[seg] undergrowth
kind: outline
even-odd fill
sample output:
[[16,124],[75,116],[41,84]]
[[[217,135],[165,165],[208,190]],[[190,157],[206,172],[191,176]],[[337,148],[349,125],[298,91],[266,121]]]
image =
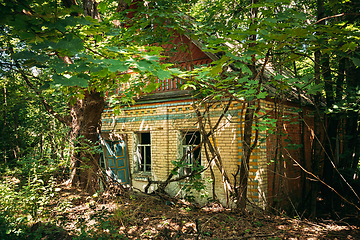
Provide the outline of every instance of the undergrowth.
[[59,171],[59,165],[53,163],[49,164],[45,159],[23,158],[17,161],[17,165],[10,167],[4,164],[1,167],[0,192],[0,239],[9,239],[13,238],[20,239],[21,237],[36,234],[29,232],[32,225],[37,222],[47,221],[52,218],[53,213],[49,207],[55,199],[60,188],[57,188],[56,179],[54,178],[55,172]]
[[[119,233],[119,229],[126,221],[126,214],[116,210],[115,213],[110,213],[104,208],[100,209],[96,209],[96,203],[89,206],[94,212],[88,217],[80,216],[75,220],[68,218],[68,212],[74,205],[82,202],[79,196],[68,198],[61,198],[61,190],[55,177],[64,173],[64,167],[61,161],[54,161],[50,162],[46,159],[30,158],[22,158],[11,166],[4,164],[0,165],[0,239],[74,239],[78,240],[87,239],[126,239],[125,236]],[[68,231],[63,230],[65,225],[75,223],[76,227],[72,230]]]

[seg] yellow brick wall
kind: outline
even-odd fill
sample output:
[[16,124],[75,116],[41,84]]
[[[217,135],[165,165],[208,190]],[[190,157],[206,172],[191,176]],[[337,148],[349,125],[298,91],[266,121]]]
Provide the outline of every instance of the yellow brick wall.
[[[179,150],[179,139],[182,131],[191,130],[196,130],[198,127],[190,101],[141,105],[125,109],[116,117],[112,115],[111,111],[104,113],[102,130],[127,135],[127,141],[129,161],[131,165],[132,184],[135,188],[142,189],[146,186],[146,177],[150,177],[154,180],[164,180],[173,168],[171,161],[176,160],[180,157]],[[241,126],[239,122],[239,113],[241,109],[241,103],[233,103],[228,112],[219,125],[219,128],[215,134],[216,138],[215,142],[222,159],[223,164],[230,180],[233,184],[234,179],[232,174],[235,174],[240,163],[242,151],[239,136],[239,130]],[[249,200],[262,207],[264,206],[263,198],[266,198],[267,192],[267,186],[266,177],[267,171],[265,142],[259,146],[261,147],[254,150],[254,156],[251,157],[248,196]],[[134,157],[134,135],[140,132],[150,132],[151,136],[152,164],[151,176],[144,176],[135,172],[133,167]],[[216,193],[224,204],[225,197],[221,174],[213,162],[216,184]],[[212,115],[210,119],[213,126],[217,122],[223,108],[220,103],[211,109]],[[182,194],[180,190],[182,186],[180,183],[173,183],[166,189],[171,195]],[[207,162],[204,148],[202,148],[201,158],[203,166],[207,167]],[[201,175],[204,180],[211,177],[209,169]],[[211,184],[206,182],[209,197],[212,197]]]

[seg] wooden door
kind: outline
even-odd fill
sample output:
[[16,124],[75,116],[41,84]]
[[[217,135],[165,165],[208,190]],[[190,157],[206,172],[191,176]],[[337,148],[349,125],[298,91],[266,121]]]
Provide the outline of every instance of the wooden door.
[[126,151],[125,141],[121,140],[122,141],[113,141],[105,140],[106,154],[107,155],[105,159],[107,159],[108,163],[108,167],[111,171],[111,176],[122,184],[128,184],[130,183],[129,174],[129,169],[128,160],[127,156]]

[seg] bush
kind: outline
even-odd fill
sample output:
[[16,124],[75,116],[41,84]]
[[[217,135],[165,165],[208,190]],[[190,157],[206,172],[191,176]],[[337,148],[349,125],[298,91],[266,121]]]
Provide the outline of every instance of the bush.
[[53,176],[57,169],[54,165],[48,165],[43,162],[45,161],[29,158],[24,158],[18,161],[18,165],[12,169],[4,165],[2,167],[2,176],[0,179],[0,239],[4,239],[19,238],[28,233],[30,224],[44,220],[49,220],[50,218],[49,206],[54,198],[59,188],[56,188],[56,183]]

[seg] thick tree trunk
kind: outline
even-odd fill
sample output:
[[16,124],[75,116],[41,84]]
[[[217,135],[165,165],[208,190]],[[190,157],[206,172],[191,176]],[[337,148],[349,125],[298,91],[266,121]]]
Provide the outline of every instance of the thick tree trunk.
[[[358,165],[360,153],[360,134],[359,115],[357,110],[348,110],[346,117],[345,124],[345,139],[343,152],[342,167],[347,168],[351,167],[355,170]],[[349,57],[345,65],[346,87],[345,91],[347,92],[347,99],[349,99],[350,104],[354,104],[357,98],[356,93],[358,90],[360,85],[359,82],[358,77],[360,73],[360,68],[354,65],[352,58],[357,58],[358,51],[354,52],[349,51]],[[348,23],[354,23],[358,17],[357,13],[359,12],[360,8],[359,4],[357,0],[351,0],[346,3],[349,14],[345,18]]]
[[[333,163],[335,163],[336,141],[338,125],[338,121],[337,114],[328,114],[326,123],[325,132],[325,136],[324,147],[325,155],[323,173],[323,179],[329,186],[333,186],[334,180],[333,168]],[[322,71],[322,75],[324,80],[326,99],[327,108],[330,109],[333,107],[335,99],[334,96],[334,87],[335,83],[332,76],[330,68],[330,60],[328,54],[323,54],[321,62]],[[326,185],[321,185],[321,191],[326,201],[329,210],[331,211],[333,204],[333,193]]]
[[[242,149],[243,151],[240,169],[240,174],[239,172],[240,178],[239,189],[237,193],[238,197],[237,207],[243,210],[246,210],[247,191],[249,171],[249,164],[250,156],[255,145],[251,146],[252,127],[254,119],[255,107],[255,100],[247,101],[247,105],[245,115],[244,128],[242,140]],[[256,65],[255,55],[252,55],[252,62],[249,67],[252,73],[252,79],[256,79],[257,74]],[[256,21],[258,10],[257,8],[251,8],[250,13],[250,17],[252,21],[251,25],[256,23]],[[249,36],[249,40],[256,41],[256,34]],[[250,0],[251,4],[256,4],[259,0]],[[253,42],[250,46],[252,47],[256,45]],[[259,90],[261,85],[261,79],[259,82]]]
[[[70,137],[74,147],[74,151],[71,160],[71,177],[70,181],[73,186],[77,186],[83,189],[89,193],[94,193],[98,188],[98,178],[97,174],[99,169],[99,155],[96,151],[98,136],[101,130],[101,115],[104,109],[105,101],[101,93],[94,90],[86,91],[84,99],[77,99],[75,104],[70,105],[71,125],[71,132]],[[97,7],[98,3],[93,0],[84,0],[83,2],[84,16],[90,16],[95,19],[101,19]],[[63,0],[63,2],[66,7],[70,7],[77,4],[75,0]]]
[[239,192],[237,207],[244,210],[246,207],[247,191],[249,171],[249,163],[251,152],[252,152],[251,145],[252,128],[254,117],[255,108],[254,107],[255,104],[254,101],[250,101],[252,102],[248,102],[248,106],[247,106],[245,114],[244,131],[244,135],[242,141],[242,146],[243,152],[240,170],[240,181]]
[[75,149],[71,161],[72,172],[71,175],[71,181],[73,185],[78,186],[90,193],[92,193],[98,188],[98,179],[97,175],[99,167],[98,164],[99,158],[99,154],[95,152],[96,143],[99,139],[98,135],[101,129],[101,115],[104,109],[105,104],[104,97],[98,92],[92,91],[94,92],[87,93],[84,99],[78,99],[76,103],[71,106],[71,115],[72,119],[71,128],[71,140],[73,141]]
[[[321,138],[321,131],[320,100],[321,97],[319,92],[314,97],[314,101],[316,109],[314,116],[314,131],[315,137],[313,140],[313,148],[311,160],[311,166],[312,172],[315,176],[319,176],[320,174],[321,147],[319,141]],[[317,204],[317,199],[319,191],[320,186],[318,180],[312,179],[310,183],[311,188],[310,199],[310,215],[312,218],[316,218]],[[320,57],[320,52],[316,50],[315,55],[315,80],[316,84],[320,84],[320,69],[319,65]]]
[[[314,131],[315,137],[313,140],[313,148],[311,160],[311,166],[312,172],[315,176],[319,176],[320,174],[321,147],[320,143],[322,126],[321,125],[322,117],[321,119],[320,107],[321,97],[320,93],[316,93],[314,97],[314,102],[316,111],[314,115]],[[311,188],[310,197],[311,195],[310,202],[310,217],[315,218],[317,209],[316,207],[317,203],[317,199],[319,191],[320,186],[318,180],[312,179],[310,183]],[[315,63],[314,67],[315,77],[315,83],[318,85],[321,81],[321,72],[320,68],[321,54],[320,50],[315,50]],[[317,20],[319,20],[323,17],[324,13],[324,5],[323,0],[317,0]],[[320,23],[323,24],[323,21]]]
[[83,3],[84,15],[86,16],[90,16],[94,19],[100,19],[100,15],[98,11],[97,7],[99,3],[97,1],[93,0],[84,0]]
[[[349,168],[354,165],[355,162],[358,162],[358,159],[354,159],[354,156],[358,156],[360,153],[356,153],[358,137],[358,126],[359,114],[355,111],[349,109],[346,115],[345,126],[345,130],[343,156],[340,167],[345,168]],[[347,92],[349,101],[354,101],[355,95],[354,93],[357,91],[359,83],[358,82],[358,77],[360,73],[360,69],[353,64],[351,60],[348,60],[345,70],[346,72]]]

